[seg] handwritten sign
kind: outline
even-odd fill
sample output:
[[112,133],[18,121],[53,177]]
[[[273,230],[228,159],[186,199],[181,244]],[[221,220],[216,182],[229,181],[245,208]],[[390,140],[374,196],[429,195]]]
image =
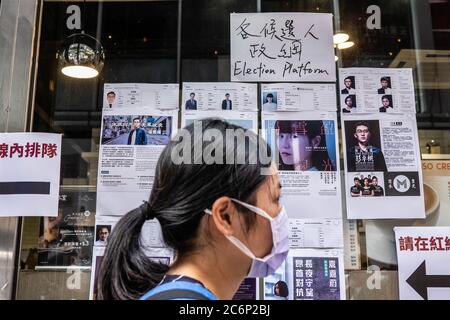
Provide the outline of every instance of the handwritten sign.
[[318,81],[336,81],[335,64],[335,58],[333,46],[333,38],[332,15],[321,13],[243,13],[239,14],[231,14],[231,81],[301,81],[305,82]]

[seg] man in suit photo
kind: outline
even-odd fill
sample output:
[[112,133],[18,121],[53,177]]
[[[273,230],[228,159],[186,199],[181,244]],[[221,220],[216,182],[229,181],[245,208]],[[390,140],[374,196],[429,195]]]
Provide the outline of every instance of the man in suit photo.
[[115,92],[112,91],[107,93],[107,100],[109,108],[112,108],[116,98],[116,96]]
[[195,99],[195,93],[191,93],[190,95],[190,99],[186,101],[185,108],[187,110],[197,110],[197,101]]
[[128,145],[147,145],[147,135],[145,130],[141,128],[141,118],[137,117],[133,119],[133,129],[130,133],[128,139]]
[[381,84],[381,88],[378,89],[378,94],[391,94],[390,81],[390,77],[382,77],[380,80]]
[[355,77],[346,77],[344,80],[344,82],[345,88],[341,90],[341,94],[344,94],[355,95],[356,93],[354,86],[353,79]]
[[230,99],[230,94],[228,93],[226,93],[225,98],[226,99],[222,101],[222,110],[232,110],[232,101]]
[[384,156],[380,147],[374,146],[371,142],[371,138],[372,136],[369,123],[365,121],[359,121],[354,126],[352,134],[356,142],[356,144],[350,147],[352,138],[348,137],[347,144],[347,168],[348,172],[371,171],[381,171],[386,172],[387,168]]

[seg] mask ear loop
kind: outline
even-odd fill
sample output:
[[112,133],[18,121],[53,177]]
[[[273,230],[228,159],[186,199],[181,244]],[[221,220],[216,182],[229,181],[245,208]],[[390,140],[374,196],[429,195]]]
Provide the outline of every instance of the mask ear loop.
[[[234,201],[245,207],[259,215],[264,217],[268,219],[268,220],[272,222],[276,219],[272,217],[263,210],[259,208],[254,206],[238,200],[233,198],[230,198]],[[275,249],[277,247],[275,242],[273,242],[273,248]],[[272,233],[273,231],[273,226],[271,225]],[[257,258],[257,257],[255,258],[261,260],[261,258]],[[283,212],[284,208],[284,206],[282,209]],[[282,213],[281,210],[280,213]]]
[[268,219],[269,221],[273,221],[275,219],[268,214],[268,213],[263,210],[259,208],[241,201],[233,198],[230,199],[243,206],[261,216]]
[[[226,236],[226,238],[242,251],[242,252],[250,258],[253,259],[261,260],[260,258],[256,257],[244,243],[237,238],[233,236]],[[203,211],[207,214],[212,215],[212,214],[211,210],[207,209],[206,209]]]

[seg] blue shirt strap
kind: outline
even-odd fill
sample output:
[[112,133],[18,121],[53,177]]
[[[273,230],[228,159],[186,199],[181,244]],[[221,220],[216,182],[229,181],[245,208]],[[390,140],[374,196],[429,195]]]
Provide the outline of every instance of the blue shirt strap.
[[180,280],[162,284],[154,288],[141,297],[140,300],[176,300],[180,299],[195,300],[217,300],[217,298],[206,288],[199,284]]

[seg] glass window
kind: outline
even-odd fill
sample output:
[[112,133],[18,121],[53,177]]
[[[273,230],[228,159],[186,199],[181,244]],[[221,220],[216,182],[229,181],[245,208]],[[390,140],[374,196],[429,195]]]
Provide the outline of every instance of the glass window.
[[190,0],[183,1],[181,50],[182,68],[182,82],[230,81],[230,13],[235,12],[256,12],[256,1],[240,1],[236,0],[226,1]]
[[[88,299],[91,274],[89,257],[92,252],[92,243],[75,254],[57,255],[53,249],[62,233],[72,236],[81,230],[86,233],[92,232],[94,215],[87,215],[95,209],[95,200],[103,91],[104,83],[168,83],[230,81],[230,13],[256,12],[260,8],[261,12],[324,12],[334,14],[335,33],[346,32],[355,45],[347,49],[336,49],[337,67],[413,68],[421,153],[450,158],[450,3],[446,1],[410,0],[389,1],[385,0],[306,0],[225,0],[215,1],[205,0],[163,1],[43,1],[36,71],[35,92],[32,127],[34,132],[55,132],[63,134],[60,220],[69,212],[86,213],[83,223],[77,225],[65,224],[59,230],[54,229],[55,221],[47,218],[24,218],[21,244],[21,262],[16,293],[17,299]],[[398,299],[396,256],[392,256],[392,225],[369,220],[356,222],[361,253],[359,257],[361,270],[347,270],[349,291],[347,295],[349,299]],[[106,56],[104,69],[98,78],[80,81],[64,77],[58,69],[56,54],[68,36],[81,30],[99,39],[104,47]],[[378,266],[383,272],[382,291],[370,291],[366,286],[369,266]],[[73,5],[79,6],[81,15],[79,30],[69,29],[67,8]],[[72,242],[85,242],[87,238],[75,237]],[[379,243],[384,243],[390,250],[380,250]],[[38,249],[46,251],[47,256],[38,255]]]
[[[89,299],[90,269],[93,239],[79,234],[93,233],[93,214],[95,210],[95,197],[103,88],[104,83],[142,82],[147,83],[175,83],[177,79],[178,1],[95,2],[75,3],[46,1],[43,6],[41,33],[34,112],[33,131],[63,133],[62,164],[61,168],[60,215],[64,218],[71,214],[92,212],[91,219],[79,219],[76,225],[68,223],[55,223],[47,218],[24,218],[21,262],[17,299]],[[81,12],[81,29],[100,40],[106,52],[105,66],[99,77],[92,80],[80,80],[68,78],[60,73],[55,55],[68,35],[82,30],[69,30],[66,23],[70,15],[66,13],[68,6],[77,4]],[[72,245],[61,248],[61,243]],[[83,247],[89,239],[90,246]]]

